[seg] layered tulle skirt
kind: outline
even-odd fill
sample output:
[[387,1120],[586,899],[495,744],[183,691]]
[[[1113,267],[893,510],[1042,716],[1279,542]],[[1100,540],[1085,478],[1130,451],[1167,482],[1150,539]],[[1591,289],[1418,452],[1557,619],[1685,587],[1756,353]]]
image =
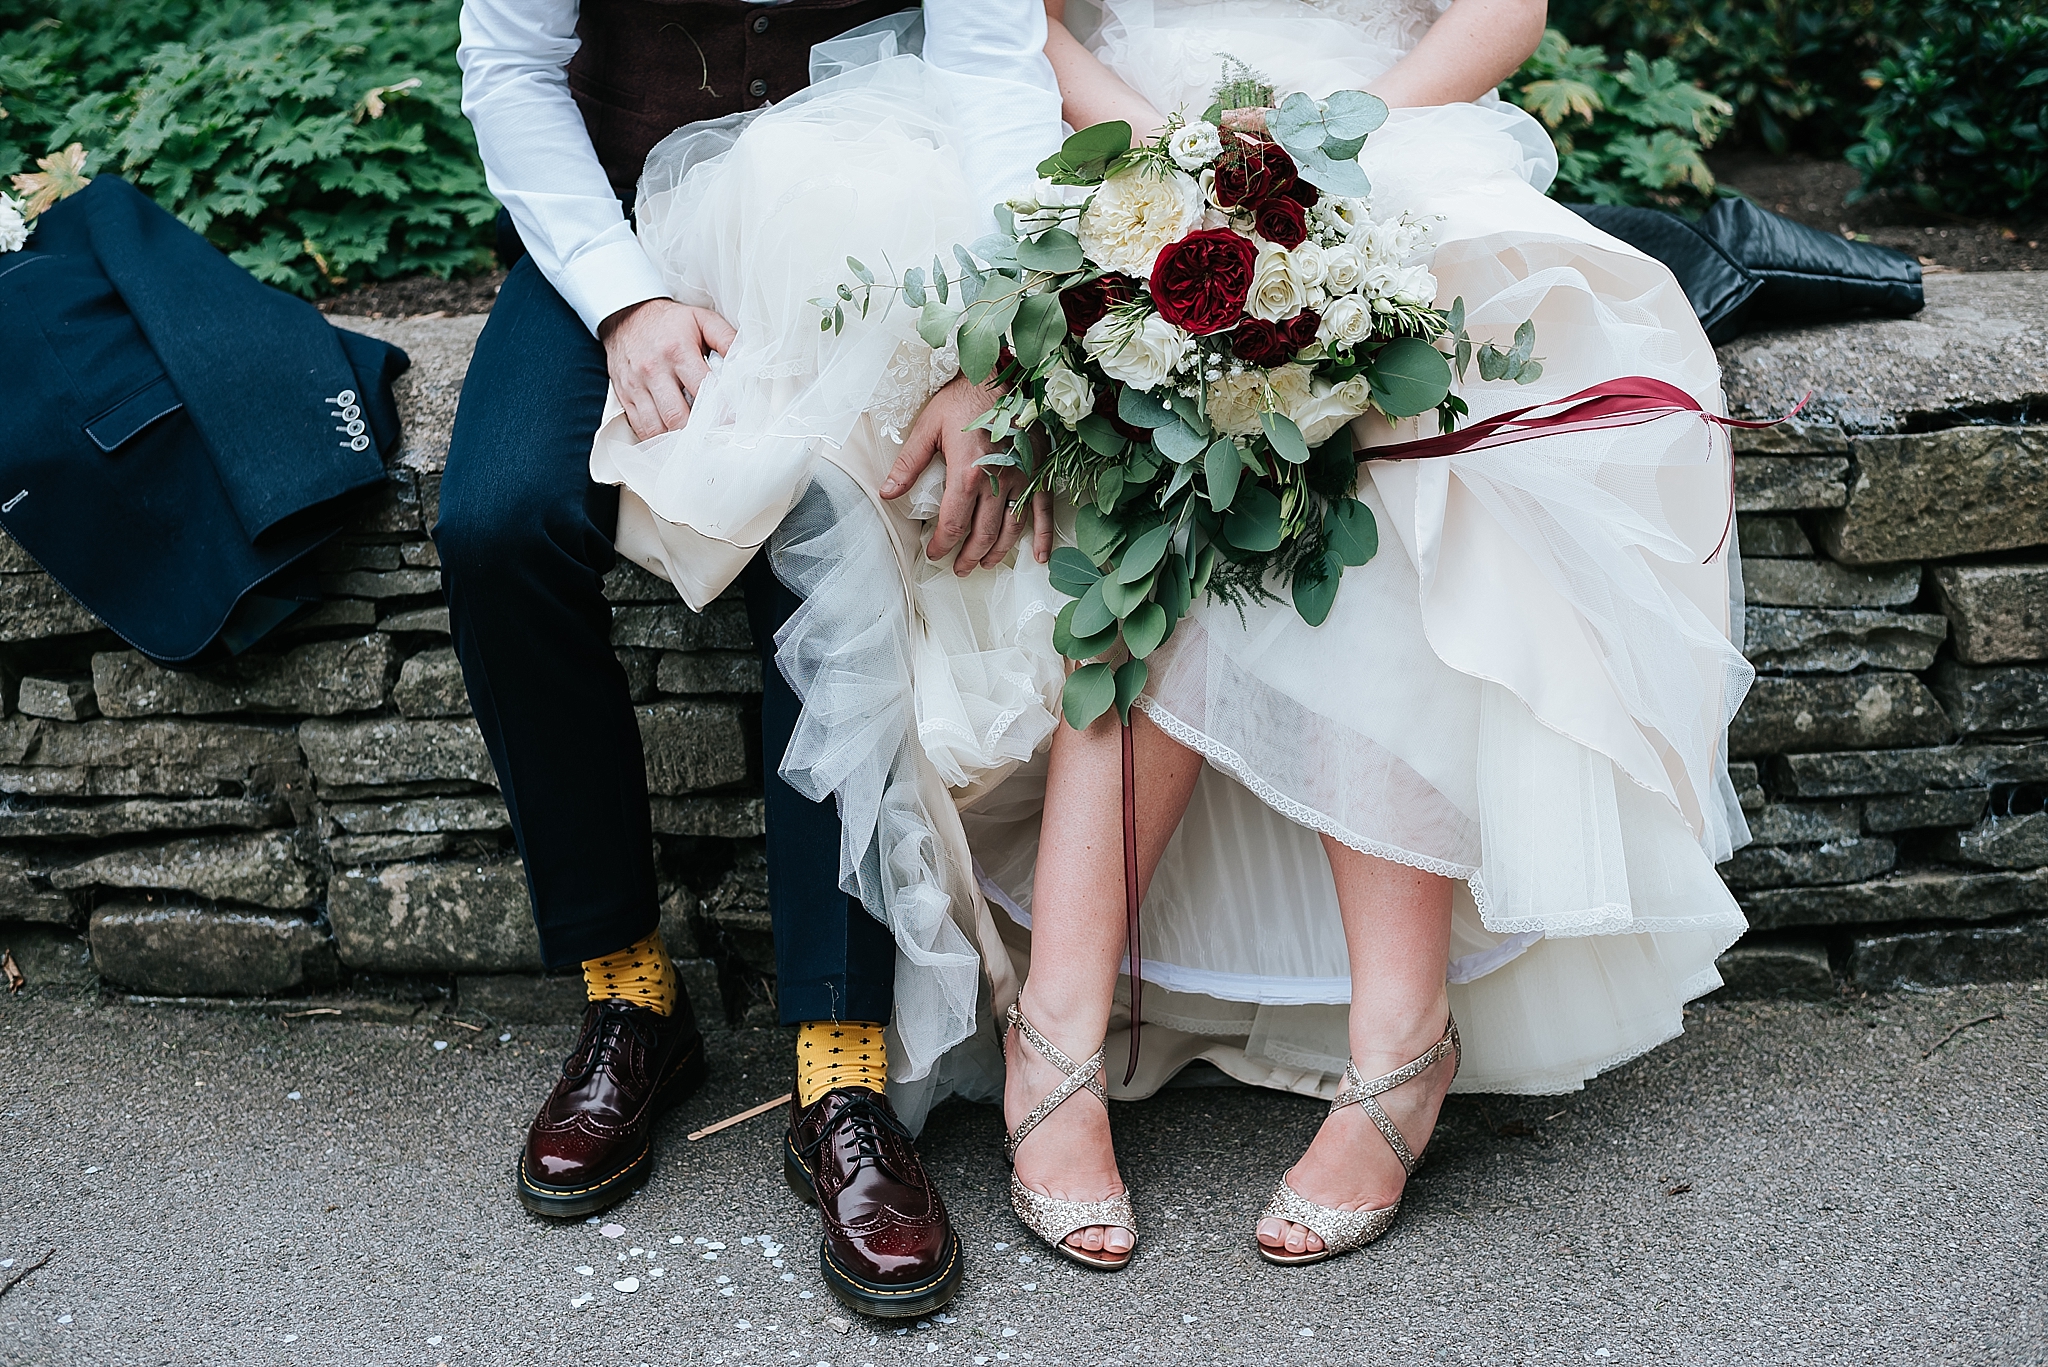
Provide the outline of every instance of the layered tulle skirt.
[[[1197,1056],[1248,1082],[1329,1096],[1344,1065],[1350,984],[1333,879],[1317,836],[1456,880],[1450,994],[1466,1043],[1461,1089],[1565,1091],[1678,1032],[1683,1002],[1718,985],[1714,960],[1745,928],[1713,865],[1748,836],[1725,772],[1725,729],[1750,676],[1736,645],[1727,442],[1693,414],[1622,430],[1573,433],[1447,459],[1364,465],[1359,490],[1382,526],[1377,558],[1346,573],[1328,621],[1311,629],[1286,605],[1200,604],[1153,660],[1146,715],[1209,762],[1144,905],[1145,1051],[1127,1095],[1145,1095]],[[875,494],[914,411],[953,372],[900,307],[821,332],[817,306],[847,275],[845,257],[912,264],[973,238],[945,84],[912,56],[862,66],[740,125],[684,131],[652,156],[640,200],[641,235],[680,298],[724,311],[740,337],[682,431],[638,446],[616,421],[597,437],[594,476],[625,486],[619,545],[702,605],[760,548],[806,603],[778,637],[778,661],[805,709],[781,772],[802,791],[840,804],[843,883],[892,928],[899,948],[891,1083],[913,1117],[947,1090],[992,1097],[1001,1071],[993,1023],[1026,971],[1043,773],[1064,668],[1049,639],[1060,597],[1030,557],[961,579],[921,558],[936,479],[892,504]],[[1518,111],[1464,105],[1396,113],[1363,154],[1378,210],[1430,217],[1443,303],[1462,295],[1475,336],[1501,338],[1533,317],[1545,374],[1532,386],[1467,385],[1475,419],[1631,374],[1667,380],[1719,411],[1715,358],[1669,272],[1542,196],[1548,142]],[[1105,29],[1104,58],[1164,109],[1205,100],[1206,69],[1152,74],[1160,47],[1127,23]],[[1251,31],[1231,30],[1232,6],[1197,6],[1213,27],[1170,35],[1178,52],[1242,52],[1254,29],[1267,75],[1291,88],[1273,0],[1250,0]],[[1360,85],[1392,58],[1362,37],[1351,66],[1322,39],[1310,51]],[[1357,429],[1367,446],[1425,434],[1376,424]]]

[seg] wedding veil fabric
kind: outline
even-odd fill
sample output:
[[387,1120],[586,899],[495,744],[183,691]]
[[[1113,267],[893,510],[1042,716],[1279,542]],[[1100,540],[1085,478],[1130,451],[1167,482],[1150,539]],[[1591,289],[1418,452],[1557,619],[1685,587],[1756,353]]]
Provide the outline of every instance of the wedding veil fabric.
[[[1346,573],[1328,621],[1310,629],[1287,604],[1200,604],[1157,655],[1142,709],[1209,762],[1144,905],[1145,1051],[1128,1095],[1145,1095],[1197,1056],[1248,1082],[1331,1096],[1344,1063],[1350,986],[1335,887],[1317,837],[1455,879],[1451,999],[1466,1042],[1461,1090],[1561,1091],[1678,1033],[1683,1003],[1719,984],[1713,963],[1745,925],[1713,866],[1748,837],[1725,767],[1725,729],[1752,676],[1738,648],[1727,440],[1693,414],[1425,461],[1365,464],[1358,491],[1382,527],[1376,559]],[[655,150],[642,191],[641,235],[682,298],[720,308],[740,337],[684,431],[641,445],[600,433],[592,471],[627,486],[620,546],[702,604],[765,542],[775,571],[808,599],[778,639],[778,661],[805,707],[782,771],[799,789],[840,803],[845,884],[893,928],[899,947],[892,1089],[912,1116],[945,1091],[994,1096],[1001,1073],[992,1021],[1026,970],[1044,761],[1064,669],[1049,640],[1060,597],[1030,557],[958,580],[918,550],[931,490],[886,505],[874,493],[912,413],[953,368],[917,338],[907,308],[821,334],[813,306],[845,276],[844,257],[918,263],[978,234],[955,96],[916,57],[882,55],[734,128],[687,131]],[[1522,318],[1534,318],[1545,373],[1535,385],[1465,384],[1474,420],[1629,374],[1666,379],[1721,412],[1716,359],[1669,271],[1542,196],[1556,163],[1546,135],[1521,111],[1493,102],[1396,112],[1362,153],[1378,211],[1430,220],[1441,304],[1463,296],[1474,336],[1504,341]],[[1359,87],[1390,66],[1437,17],[1432,0],[1111,0],[1089,41],[1109,66],[1161,109],[1202,109],[1229,53],[1290,91]],[[1424,434],[1378,421],[1355,429],[1366,446]]]

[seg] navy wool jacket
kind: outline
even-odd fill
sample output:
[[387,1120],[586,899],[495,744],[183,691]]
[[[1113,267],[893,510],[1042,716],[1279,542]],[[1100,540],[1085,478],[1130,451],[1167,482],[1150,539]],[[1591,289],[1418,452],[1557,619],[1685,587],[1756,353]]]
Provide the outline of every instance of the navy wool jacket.
[[385,481],[382,459],[400,436],[390,383],[410,365],[405,353],[383,342],[335,328],[311,305],[264,285],[124,180],[104,174],[42,214],[24,250],[0,255],[0,525],[61,585],[129,643],[160,663],[192,667],[240,650],[298,607],[298,562],[338,530],[344,517]]

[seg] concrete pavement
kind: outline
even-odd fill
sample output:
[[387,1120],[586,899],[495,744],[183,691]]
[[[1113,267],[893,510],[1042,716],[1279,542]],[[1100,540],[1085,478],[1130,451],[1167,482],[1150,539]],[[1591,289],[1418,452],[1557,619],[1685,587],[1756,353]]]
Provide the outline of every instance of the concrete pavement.
[[[698,1363],[798,1364],[1371,1363],[2048,1363],[2048,982],[1804,1004],[1736,1003],[1695,1008],[1684,1038],[1563,1098],[1454,1098],[1397,1231],[1367,1252],[1308,1270],[1269,1269],[1250,1254],[1247,1231],[1273,1182],[1314,1131],[1320,1106],[1245,1089],[1183,1089],[1115,1111],[1124,1162],[1145,1230],[1138,1260],[1122,1277],[1093,1276],[1044,1257],[1007,1210],[998,1115],[979,1105],[941,1108],[923,1148],[956,1213],[970,1257],[968,1287],[945,1317],[900,1329],[852,1320],[819,1284],[813,1216],[781,1186],[772,1118],[690,1144],[684,1133],[784,1090],[786,1034],[754,1029],[716,1036],[714,1082],[664,1128],[657,1178],[604,1224],[544,1224],[511,1200],[509,1161],[573,1025],[502,1027],[474,1013],[383,1021],[153,1006],[44,990],[0,1002],[0,1283],[50,1249],[53,1260],[0,1299],[0,1364],[260,1363],[401,1367],[538,1362],[596,1367]],[[1933,1052],[1950,1027],[1990,1014]]]

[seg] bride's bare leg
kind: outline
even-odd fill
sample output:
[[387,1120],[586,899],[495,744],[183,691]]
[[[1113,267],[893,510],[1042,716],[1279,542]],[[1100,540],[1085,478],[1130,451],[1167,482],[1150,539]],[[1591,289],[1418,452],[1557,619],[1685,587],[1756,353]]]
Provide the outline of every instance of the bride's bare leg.
[[[1390,1073],[1426,1052],[1443,1034],[1449,1010],[1446,990],[1452,882],[1448,879],[1368,856],[1324,836],[1323,842],[1335,876],[1353,979],[1348,1041],[1360,1075],[1368,1079]],[[1328,1118],[1289,1178],[1290,1185],[1312,1202],[1346,1210],[1385,1207],[1399,1198],[1406,1178],[1399,1161],[1361,1107],[1348,1106]],[[1377,1098],[1415,1152],[1420,1153],[1434,1126],[1455,1065],[1447,1057],[1413,1080]],[[1298,1224],[1266,1218],[1258,1223],[1257,1236],[1267,1247],[1297,1253],[1322,1249],[1322,1239]]]
[[[1034,1025],[1073,1059],[1086,1059],[1105,1035],[1125,940],[1120,728],[1112,711],[1083,733],[1061,724],[1053,741],[1033,893],[1031,962],[1022,1008]],[[1085,1091],[1067,1100],[1028,1137],[1017,1153],[1016,1172],[1026,1186],[1061,1199],[1100,1200],[1124,1191],[1114,1156],[1107,1112]],[[1140,713],[1133,713],[1141,891],[1146,887],[1191,797],[1202,759],[1168,737]],[[1012,1034],[1006,1042],[1005,1124],[1013,1126],[1062,1081],[1058,1071]],[[1092,1251],[1124,1252],[1132,1245],[1129,1232],[1096,1226],[1076,1232],[1067,1242]]]

